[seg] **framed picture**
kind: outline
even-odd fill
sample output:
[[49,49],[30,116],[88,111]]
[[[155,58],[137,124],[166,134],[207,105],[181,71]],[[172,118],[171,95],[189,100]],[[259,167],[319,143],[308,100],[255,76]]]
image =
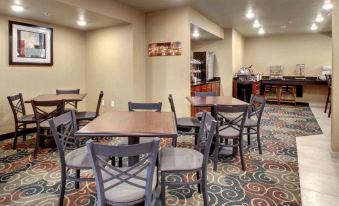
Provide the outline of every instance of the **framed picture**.
[[180,56],[182,52],[182,49],[181,42],[165,42],[163,43],[153,43],[149,44],[148,49],[148,54],[150,57],[159,56]]
[[29,24],[12,21],[9,21],[9,65],[46,65],[48,66],[53,65],[53,29],[51,28],[45,27]]

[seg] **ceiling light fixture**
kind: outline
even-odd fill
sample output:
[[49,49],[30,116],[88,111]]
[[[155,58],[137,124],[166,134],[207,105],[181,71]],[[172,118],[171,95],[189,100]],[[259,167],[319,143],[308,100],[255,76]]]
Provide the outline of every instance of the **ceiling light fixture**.
[[12,5],[11,8],[13,11],[18,12],[23,12],[25,10],[23,6],[17,5]]
[[200,35],[198,31],[199,30],[195,30],[192,35],[192,37],[197,38],[200,36]]
[[318,14],[315,20],[317,22],[323,22],[324,20],[323,16],[320,14]]
[[84,20],[81,20],[77,21],[77,24],[80,26],[86,26],[87,24],[88,23]]
[[245,16],[247,19],[253,19],[255,16],[252,10],[248,10]]
[[326,0],[322,7],[324,10],[331,10],[333,7],[333,5],[330,0]]
[[262,28],[260,28],[258,32],[258,34],[262,35],[265,34],[265,30]]
[[318,29],[318,26],[314,23],[313,23],[310,28],[313,32],[314,31]]
[[258,20],[255,20],[253,26],[255,28],[259,28],[261,26]]

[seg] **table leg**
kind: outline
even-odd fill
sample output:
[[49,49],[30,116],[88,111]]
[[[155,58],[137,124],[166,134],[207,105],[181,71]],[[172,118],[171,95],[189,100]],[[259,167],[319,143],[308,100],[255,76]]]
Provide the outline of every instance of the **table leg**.
[[[130,156],[132,157],[128,157],[128,166],[131,166],[135,164],[139,161],[139,156]],[[139,144],[139,137],[128,137],[128,144],[130,145],[135,144]]]

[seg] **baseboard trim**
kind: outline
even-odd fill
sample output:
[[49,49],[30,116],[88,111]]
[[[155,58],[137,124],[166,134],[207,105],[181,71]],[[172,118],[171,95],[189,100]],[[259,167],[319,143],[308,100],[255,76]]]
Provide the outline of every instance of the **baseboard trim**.
[[[0,141],[3,140],[5,140],[13,138],[15,134],[15,132],[8,132],[10,133],[1,134],[0,137]],[[36,132],[36,128],[30,128],[26,129],[26,134],[32,133]],[[22,136],[24,132],[22,131],[20,132],[19,132],[18,136]]]

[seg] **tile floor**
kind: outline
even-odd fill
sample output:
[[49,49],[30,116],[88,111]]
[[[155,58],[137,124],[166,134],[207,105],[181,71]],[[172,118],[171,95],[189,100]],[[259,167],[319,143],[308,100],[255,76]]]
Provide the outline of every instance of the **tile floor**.
[[302,202],[303,206],[339,206],[339,155],[331,153],[330,144],[331,121],[323,111],[324,109],[323,105],[310,105],[313,112],[323,132],[323,135],[315,135],[311,136],[297,137],[298,160],[299,164],[299,169],[301,193]]

